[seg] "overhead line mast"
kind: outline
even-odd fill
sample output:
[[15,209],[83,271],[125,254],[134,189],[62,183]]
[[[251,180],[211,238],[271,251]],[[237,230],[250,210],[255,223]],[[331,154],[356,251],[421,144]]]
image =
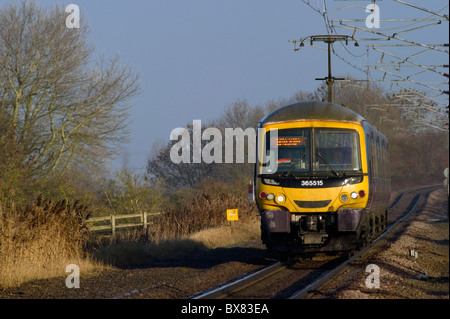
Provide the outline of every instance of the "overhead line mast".
[[[304,42],[309,40],[311,47],[314,42],[318,41],[322,42],[327,43],[328,51],[328,76],[321,78],[317,78],[314,80],[325,80],[327,84],[328,88],[328,94],[327,98],[328,102],[332,102],[332,88],[334,81],[339,80],[344,80],[344,78],[337,78],[332,76],[331,65],[331,44],[337,41],[345,41],[346,45],[347,45],[349,41],[355,41],[355,46],[359,46],[358,42],[352,37],[347,35],[313,35],[297,40],[290,40],[288,41],[294,43],[294,51],[300,50],[300,48],[305,46]],[[297,42],[300,42],[299,47],[296,46]]]

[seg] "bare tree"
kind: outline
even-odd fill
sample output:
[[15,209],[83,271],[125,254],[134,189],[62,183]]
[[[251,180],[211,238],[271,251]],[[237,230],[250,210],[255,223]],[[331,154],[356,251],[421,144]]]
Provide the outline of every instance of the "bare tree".
[[15,132],[15,141],[23,149],[22,163],[37,175],[46,176],[61,174],[74,162],[90,167],[97,166],[114,153],[119,145],[126,140],[127,132],[126,128],[130,107],[127,101],[139,91],[138,77],[127,67],[120,66],[117,56],[110,61],[103,59],[93,62],[92,56],[93,48],[87,41],[89,31],[86,25],[82,23],[80,28],[68,29],[65,24],[66,14],[64,8],[56,6],[51,9],[43,8],[32,2],[24,1],[20,3],[11,3],[0,8],[0,112],[7,117],[8,126]]
[[[213,177],[214,173],[214,168],[218,165],[214,163],[207,164],[202,161],[201,163],[195,163],[192,161],[194,144],[193,146],[193,128],[192,124],[188,124],[186,129],[189,133],[189,152],[187,153],[189,160],[187,163],[183,162],[178,163],[174,163],[171,157],[171,150],[178,141],[171,141],[157,150],[158,149],[154,149],[152,154],[148,160],[146,170],[149,177],[154,180],[164,180],[166,187],[170,190],[174,190],[180,188],[196,187],[202,180],[209,177]],[[206,141],[202,141],[202,145],[199,146],[202,148]]]
[[222,129],[227,128],[235,128],[239,127],[245,129],[250,127],[255,128],[259,122],[265,114],[263,108],[259,106],[250,106],[246,100],[238,100],[226,108],[219,118],[214,123],[217,127]]

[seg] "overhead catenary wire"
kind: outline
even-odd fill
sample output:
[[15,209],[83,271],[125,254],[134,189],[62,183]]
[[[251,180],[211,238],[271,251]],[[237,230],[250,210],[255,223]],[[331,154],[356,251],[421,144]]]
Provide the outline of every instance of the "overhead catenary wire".
[[[437,68],[448,67],[446,63],[449,54],[448,43],[426,43],[426,39],[414,36],[422,30],[433,30],[433,28],[448,27],[443,25],[449,21],[449,16],[444,11],[450,6],[446,4],[437,10],[432,10],[401,0],[395,0],[402,13],[407,6],[416,9],[416,14],[413,18],[396,17],[376,20],[391,24],[387,28],[381,29],[363,28],[357,25],[348,24],[351,22],[362,22],[367,21],[353,16],[334,17],[339,14],[345,14],[352,10],[369,8],[358,4],[340,6],[336,7],[337,0],[333,2],[333,8],[324,0],[321,3],[322,8],[315,6],[308,0],[300,0],[321,15],[328,34],[338,34],[337,28],[350,31],[353,39],[359,42],[370,42],[366,47],[366,52],[361,53],[342,44],[344,55],[332,45],[332,54],[356,70],[364,73],[367,79],[355,81],[378,82],[384,82],[393,84],[401,89],[406,88],[413,89],[417,95],[418,90],[431,95],[427,97],[435,103],[429,110],[438,113],[442,113],[442,109],[448,106],[448,81],[437,79],[432,76],[442,76],[448,78],[448,72]],[[358,65],[356,58],[361,58],[366,54],[366,66]],[[375,64],[369,60],[369,51],[376,52],[370,57],[377,59]],[[399,52],[403,48],[417,48],[417,50]],[[419,12],[426,12],[429,16],[421,17]],[[387,56],[391,57],[393,61],[382,61]],[[441,62],[439,57],[434,54],[443,54]],[[371,0],[372,5],[376,4],[376,0]],[[387,31],[396,31],[391,34]],[[370,34],[375,37],[366,36]]]

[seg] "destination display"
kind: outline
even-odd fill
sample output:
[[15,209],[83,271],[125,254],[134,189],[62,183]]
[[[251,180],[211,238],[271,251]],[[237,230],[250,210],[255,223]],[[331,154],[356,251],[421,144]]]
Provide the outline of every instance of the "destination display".
[[278,137],[276,140],[275,137],[272,141],[273,145],[275,144],[280,147],[297,146],[301,146],[306,145],[307,138],[306,137],[292,136],[288,136],[284,137]]

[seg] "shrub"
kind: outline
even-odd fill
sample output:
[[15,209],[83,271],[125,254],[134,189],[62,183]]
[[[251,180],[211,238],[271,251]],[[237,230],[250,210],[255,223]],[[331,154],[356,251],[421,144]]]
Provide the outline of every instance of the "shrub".
[[33,204],[23,209],[16,209],[14,202],[0,204],[0,286],[16,285],[28,280],[33,279],[50,277],[64,274],[66,265],[73,263],[79,264],[84,262],[84,247],[88,238],[88,232],[84,222],[88,216],[87,208],[77,202],[70,206],[65,200],[57,202],[39,197]]
[[208,190],[201,187],[191,196],[191,199],[182,204],[177,207],[168,208],[164,213],[154,219],[152,224],[149,228],[149,234],[150,240],[156,241],[161,239],[176,238],[181,238],[204,229],[223,225],[227,223],[226,214],[226,209],[238,209],[239,220],[246,223],[258,222],[258,213],[255,205],[249,202],[247,198],[227,192],[225,188],[212,184]]

